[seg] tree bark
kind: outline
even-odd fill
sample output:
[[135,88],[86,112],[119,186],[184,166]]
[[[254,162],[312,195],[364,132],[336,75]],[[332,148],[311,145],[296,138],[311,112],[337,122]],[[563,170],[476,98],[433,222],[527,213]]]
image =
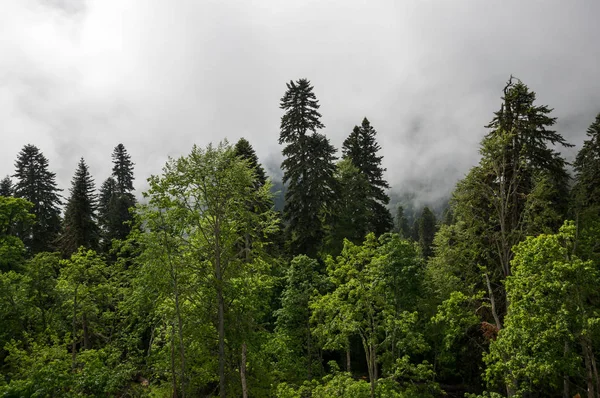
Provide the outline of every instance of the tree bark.
[[177,382],[175,362],[175,327],[173,323],[171,326],[171,356],[171,362],[172,378],[173,398],[177,398]]
[[349,373],[351,373],[351,354],[350,345],[349,341],[348,341],[346,349],[346,371]]
[[241,352],[240,375],[242,387],[242,396],[243,398],[247,398],[248,397],[248,393],[246,375],[247,350],[247,346],[245,342],[242,344],[241,351]]
[[89,333],[87,321],[85,313],[82,316],[82,325],[84,341],[84,349],[86,349],[86,350],[91,348],[90,343],[89,337]]
[[219,219],[215,220],[215,271],[218,308],[218,326],[217,324],[219,345],[218,349],[219,353],[219,394],[221,398],[226,398],[225,360],[225,334],[224,321],[225,305],[223,293],[223,280],[221,259],[220,232],[221,234]]
[[594,375],[592,367],[590,351],[591,351],[589,341],[585,338],[581,338],[581,344],[584,357],[585,366],[586,370],[587,394],[588,398],[596,398],[595,391]]
[[[563,375],[563,398],[570,398],[569,378],[567,374]],[[570,349],[568,341],[565,341],[564,348],[564,356],[567,357],[568,353],[569,353]]]

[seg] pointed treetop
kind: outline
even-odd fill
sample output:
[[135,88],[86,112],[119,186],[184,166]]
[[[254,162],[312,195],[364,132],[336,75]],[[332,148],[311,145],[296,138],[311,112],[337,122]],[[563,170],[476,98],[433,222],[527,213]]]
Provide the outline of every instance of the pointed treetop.
[[325,127],[320,121],[321,115],[318,111],[320,106],[313,91],[313,87],[307,79],[301,79],[296,82],[291,81],[286,84],[287,90],[280,102],[280,108],[286,111],[281,120],[281,130],[279,143],[292,143],[305,136],[307,132],[312,131],[314,134],[317,130]]
[[0,181],[0,196],[8,197],[12,196],[13,190],[13,186],[12,181],[9,176],[6,176],[5,178]]
[[257,180],[260,186],[264,185],[266,183],[267,179],[264,169],[260,163],[255,151],[249,141],[242,137],[238,141],[235,146],[234,149],[235,156],[241,157],[242,159],[247,160],[251,168],[255,171]]
[[133,171],[134,164],[131,160],[131,157],[128,153],[123,144],[120,143],[115,147],[112,155],[113,163],[112,175],[117,182],[117,188],[120,193],[129,193],[134,190],[133,183],[134,178]]

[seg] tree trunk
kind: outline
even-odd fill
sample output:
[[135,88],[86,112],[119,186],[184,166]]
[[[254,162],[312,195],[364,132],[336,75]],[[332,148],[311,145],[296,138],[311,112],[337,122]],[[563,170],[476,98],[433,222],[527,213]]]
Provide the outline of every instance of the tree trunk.
[[85,313],[82,316],[82,325],[84,341],[84,349],[90,349],[91,347],[89,339],[89,333],[87,321]]
[[173,278],[174,286],[176,313],[178,324],[179,349],[181,364],[181,368],[182,398],[185,398],[186,384],[185,374],[186,370],[185,352],[185,348],[183,336],[183,329],[181,313],[180,309],[179,296],[178,286],[177,281],[177,276],[174,272],[174,280]]
[[585,338],[581,338],[581,344],[584,357],[585,366],[586,370],[587,392],[588,398],[596,398],[595,391],[594,375],[592,367],[590,351],[591,351],[589,341]]
[[173,398],[177,398],[177,382],[175,362],[175,327],[173,323],[171,326],[171,356],[171,362],[172,378]]
[[242,389],[242,396],[243,398],[247,398],[248,397],[248,393],[246,377],[246,373],[247,351],[247,346],[245,342],[242,345],[240,369],[240,374]]
[[349,341],[348,341],[346,349],[346,371],[349,373],[351,373],[351,352],[350,345]]
[[593,374],[596,385],[596,390],[597,394],[600,394],[600,380],[598,376],[597,366],[596,365],[595,356],[593,352],[593,347],[590,345],[591,362],[592,366]]
[[[567,374],[563,374],[563,398],[570,398],[569,378]],[[568,353],[569,353],[570,349],[568,341],[565,341],[564,348],[564,356],[567,357]]]

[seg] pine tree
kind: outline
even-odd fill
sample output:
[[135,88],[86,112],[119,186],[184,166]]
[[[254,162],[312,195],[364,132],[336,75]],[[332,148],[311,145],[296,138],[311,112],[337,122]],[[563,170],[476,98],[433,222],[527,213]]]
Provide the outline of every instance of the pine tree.
[[13,192],[13,186],[12,181],[9,176],[6,176],[5,178],[0,181],[0,196],[8,197],[12,196]]
[[131,230],[130,220],[134,219],[129,209],[136,205],[136,200],[133,194],[134,186],[133,163],[123,144],[118,144],[114,149],[112,156],[113,162],[112,176],[107,179],[102,185],[100,192],[100,197],[98,209],[98,215],[102,239],[102,250],[106,253],[111,247],[113,239],[123,240],[128,236]]
[[407,218],[404,213],[404,209],[402,205],[398,205],[396,215],[396,231],[402,238],[407,239],[411,238],[411,229]]
[[578,152],[574,166],[576,174],[576,181],[577,205],[581,208],[587,208],[596,206],[600,206],[600,112],[596,117],[595,121],[589,127],[586,135],[590,138],[584,142],[582,149]]
[[432,246],[434,237],[436,232],[436,219],[435,214],[428,208],[430,207],[425,206],[418,220],[419,241],[419,245],[421,249],[421,252],[424,258],[427,259],[433,254]]
[[59,242],[60,249],[64,257],[68,257],[77,251],[79,247],[83,246],[87,249],[93,249],[97,248],[99,240],[99,231],[96,221],[97,197],[95,193],[95,187],[93,179],[90,175],[88,167],[83,158],[79,162],[78,167],[72,180],[72,186],[70,190],[71,195],[67,203],[63,225],[63,230]]
[[61,201],[60,190],[57,186],[55,173],[49,171],[47,158],[33,145],[24,145],[17,158],[15,165],[16,170],[14,176],[17,180],[13,192],[14,197],[25,199],[33,204],[32,212],[36,218],[34,225],[21,233],[22,239],[27,248],[30,255],[45,251],[52,251],[61,227],[60,210]]
[[324,126],[320,121],[319,105],[309,80],[301,79],[296,82],[288,82],[286,94],[281,99],[280,108],[285,110],[281,123],[280,144],[287,144],[282,153],[286,158],[281,165],[284,172],[283,182],[289,184],[285,197],[286,201],[283,214],[284,219],[287,223],[287,231],[290,241],[290,249],[293,254],[306,254],[314,257],[320,250],[324,236],[324,225],[328,202],[332,204],[336,193],[335,168],[335,149],[324,135],[316,132]]
[[249,141],[244,138],[240,138],[236,144],[234,148],[234,152],[236,156],[240,157],[248,161],[251,168],[255,171],[256,177],[257,182],[259,186],[264,186],[267,180],[266,174],[263,167],[260,163],[255,151]]
[[369,192],[371,197],[369,203],[372,216],[370,223],[369,230],[379,235],[383,233],[388,232],[393,228],[393,219],[389,211],[386,207],[390,200],[385,190],[389,188],[389,184],[384,180],[383,175],[385,168],[380,167],[383,157],[376,155],[381,148],[375,139],[376,133],[375,129],[371,125],[367,118],[364,118],[360,127],[356,125],[349,137],[344,141],[342,149],[344,158],[349,158],[356,167],[366,176],[370,186]]

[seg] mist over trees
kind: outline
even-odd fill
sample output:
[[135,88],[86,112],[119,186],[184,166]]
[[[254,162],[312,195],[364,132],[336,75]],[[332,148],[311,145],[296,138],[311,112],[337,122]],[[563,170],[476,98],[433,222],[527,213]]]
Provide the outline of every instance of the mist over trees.
[[148,189],[136,198],[134,162],[122,143],[109,155],[113,170],[96,190],[93,172],[81,157],[67,195],[62,195],[43,150],[29,143],[16,156],[15,171],[5,170],[0,192],[0,397],[96,396],[159,397],[453,397],[600,397],[600,383],[595,356],[600,343],[600,303],[597,292],[600,281],[600,114],[590,124],[570,173],[560,148],[573,146],[555,128],[557,119],[526,84],[511,76],[499,96],[499,110],[492,115],[480,145],[480,160],[456,186],[446,206],[414,206],[414,201],[394,196],[386,179],[375,126],[362,114],[338,151],[327,137],[316,89],[307,78],[288,82],[282,91],[279,137],[268,138],[282,145],[284,204],[278,212],[272,183],[248,139],[192,147],[187,154],[167,161],[160,174],[148,177]]

